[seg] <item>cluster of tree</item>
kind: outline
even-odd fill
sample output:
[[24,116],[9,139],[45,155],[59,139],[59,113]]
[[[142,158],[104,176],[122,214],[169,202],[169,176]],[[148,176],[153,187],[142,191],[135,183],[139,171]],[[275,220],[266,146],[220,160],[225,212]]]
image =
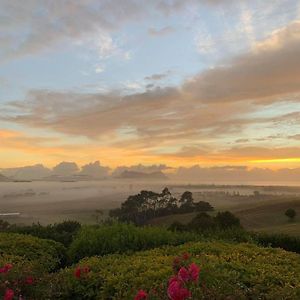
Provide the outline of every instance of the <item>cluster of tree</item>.
[[152,191],[142,191],[138,194],[129,196],[127,200],[122,203],[121,207],[110,211],[110,216],[116,218],[122,222],[132,222],[138,225],[142,225],[151,219],[162,216],[184,213],[195,212],[201,212],[212,211],[213,207],[209,203],[204,201],[196,202],[194,201],[192,193],[188,191],[184,192],[179,199],[175,198],[171,193],[168,188],[164,188],[160,194]]
[[178,222],[174,222],[169,228],[170,230],[175,231],[192,231],[201,232],[209,230],[220,229],[241,228],[240,220],[235,215],[228,211],[223,212],[218,212],[216,216],[211,216],[204,212],[197,214],[189,223],[185,224]]

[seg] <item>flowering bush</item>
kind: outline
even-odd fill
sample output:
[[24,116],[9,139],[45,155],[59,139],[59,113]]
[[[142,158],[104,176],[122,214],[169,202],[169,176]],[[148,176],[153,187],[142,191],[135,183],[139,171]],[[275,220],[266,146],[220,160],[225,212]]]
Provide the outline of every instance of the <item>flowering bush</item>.
[[[198,282],[200,269],[195,263],[190,263],[190,256],[188,253],[184,253],[184,254],[175,258],[173,262],[173,269],[175,274],[169,278],[168,283],[167,289],[167,293],[168,299],[173,300],[183,300],[190,299],[194,294],[195,296],[195,291],[199,290]],[[135,297],[134,300],[143,300],[157,299],[157,294],[156,290],[151,296],[151,290],[148,295],[148,293],[142,290],[140,290]],[[163,299],[164,295],[160,295],[160,299]],[[192,294],[192,290],[194,291]]]
[[[90,266],[91,270],[87,275],[83,275],[82,279],[77,279],[74,275],[76,268],[72,267],[52,275],[45,285],[48,289],[50,285],[56,293],[46,299],[80,299],[79,291],[74,298],[74,288],[82,289],[83,295],[94,295],[94,299],[112,299],[110,300],[132,299],[136,296],[144,300],[142,297],[148,300],[169,300],[168,291],[170,284],[170,278],[174,277],[188,278],[188,283],[180,280],[180,284],[172,284],[169,292],[185,289],[192,293],[190,299],[282,299],[300,299],[300,259],[299,255],[278,249],[268,248],[261,248],[252,244],[237,244],[221,242],[196,242],[174,247],[170,246],[127,255],[114,254],[101,257],[86,258],[79,262],[79,267]],[[64,298],[56,294],[59,289],[65,290]],[[74,284],[68,286],[68,281]],[[201,272],[197,267],[201,265]],[[87,297],[82,299],[93,299]],[[140,291],[144,291],[147,295]]]
[[26,296],[34,296],[34,285],[36,281],[34,277],[29,274],[32,274],[33,270],[30,265],[26,265],[26,263],[20,266],[21,265],[17,263],[16,265],[10,263],[6,263],[0,267],[0,295],[2,294],[4,300],[9,300],[16,299],[13,297],[17,297],[21,300]]

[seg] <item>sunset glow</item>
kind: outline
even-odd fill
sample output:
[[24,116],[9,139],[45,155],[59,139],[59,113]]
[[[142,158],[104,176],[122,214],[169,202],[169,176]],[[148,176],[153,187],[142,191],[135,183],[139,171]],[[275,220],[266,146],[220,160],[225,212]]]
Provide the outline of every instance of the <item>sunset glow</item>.
[[300,167],[300,102],[300,4],[297,0],[270,1],[155,1],[69,1],[57,2],[31,1],[26,2],[2,0],[0,4],[0,16],[7,21],[0,23],[0,169],[37,164],[53,167],[61,161],[71,161],[81,165],[96,161],[111,168],[141,164],[146,165],[164,164],[171,168],[184,167],[244,166],[248,168],[266,168],[275,169]]

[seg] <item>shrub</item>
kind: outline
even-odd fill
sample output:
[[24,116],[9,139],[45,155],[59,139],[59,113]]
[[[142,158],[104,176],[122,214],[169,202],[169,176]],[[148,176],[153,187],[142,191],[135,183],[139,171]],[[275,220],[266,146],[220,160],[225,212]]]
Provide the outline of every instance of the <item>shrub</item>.
[[187,224],[187,228],[190,230],[199,231],[197,232],[206,230],[213,229],[216,227],[215,219],[206,213],[199,213],[192,221]]
[[291,236],[284,234],[277,234],[257,233],[253,233],[251,234],[254,240],[259,244],[263,246],[267,246],[281,248],[285,250],[294,252],[299,253],[300,253],[300,239],[299,237]]
[[[109,299],[114,300],[125,299],[133,299],[138,290],[144,290],[148,292],[152,290],[165,290],[167,286],[167,281],[173,272],[172,263],[175,257],[185,252],[189,252],[192,256],[192,260],[201,267],[199,280],[202,285],[202,293],[195,299],[299,299],[300,293],[300,256],[280,249],[262,248],[252,244],[233,244],[221,242],[196,242],[175,247],[171,246],[143,252],[138,252],[132,255],[117,254],[100,257],[85,258],[76,266],[68,268],[56,274],[50,274],[45,283],[37,288],[43,293],[41,299],[80,299],[81,291],[85,290],[86,295],[93,295],[95,298],[88,297],[83,299]],[[83,268],[89,266],[91,270],[88,274],[88,281],[77,281],[79,291],[77,292],[73,289],[74,285],[68,283],[75,280],[74,273],[79,265]]]
[[45,271],[52,271],[63,265],[66,259],[66,251],[63,245],[59,243],[55,242],[51,240],[40,239],[32,236],[13,233],[0,233],[0,254],[3,255],[7,254],[16,256],[21,257],[26,261],[36,261],[42,266]]
[[226,212],[220,212],[216,215],[215,220],[216,224],[221,228],[238,227],[240,227],[240,220],[235,215],[228,211],[224,211]]
[[36,299],[36,291],[35,287],[42,277],[45,271],[39,261],[30,261],[25,259],[21,256],[9,255],[0,255],[0,297],[3,297],[7,291],[11,291],[17,299],[24,299],[21,297],[26,297],[30,296],[32,299]]
[[173,232],[176,231],[180,232],[187,231],[188,229],[186,225],[181,223],[177,221],[173,222],[168,228],[168,230],[173,231]]
[[70,246],[68,253],[71,261],[75,262],[84,257],[96,255],[103,255],[113,253],[122,253],[130,251],[138,251],[158,247],[164,245],[178,245],[185,242],[199,239],[199,236],[193,233],[187,233],[171,232],[164,228],[154,227],[137,227],[131,224],[116,223],[112,225],[101,225],[97,227],[87,226],[82,228]]
[[22,226],[12,225],[5,231],[18,233],[25,234],[30,234],[30,235],[45,239],[50,239],[61,243],[66,246],[69,246],[77,232],[80,229],[81,225],[78,221],[63,221],[63,222],[51,225],[43,226],[39,224],[33,224],[30,226]]

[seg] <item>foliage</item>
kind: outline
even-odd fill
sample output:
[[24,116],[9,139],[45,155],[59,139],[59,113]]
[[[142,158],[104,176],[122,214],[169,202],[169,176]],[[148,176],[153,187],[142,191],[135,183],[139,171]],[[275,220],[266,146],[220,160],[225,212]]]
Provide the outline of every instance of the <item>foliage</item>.
[[186,227],[188,228],[186,229],[197,231],[199,232],[207,230],[216,228],[216,223],[214,218],[209,215],[205,213],[200,213],[188,223]]
[[150,191],[142,191],[138,194],[127,197],[129,198],[120,206],[122,207],[110,211],[110,216],[114,217],[123,222],[133,222],[134,224],[141,225],[146,224],[150,220],[157,217],[164,216],[172,214],[185,213],[197,211],[210,211],[214,208],[206,201],[194,202],[193,197],[191,192],[187,191],[182,194],[179,200],[172,196],[168,188],[164,188],[162,192],[158,193]]
[[23,299],[20,298],[29,295],[33,298],[35,298],[36,292],[35,285],[36,287],[37,282],[41,279],[45,272],[44,267],[38,260],[32,260],[30,261],[25,258],[21,256],[1,254],[0,257],[0,297],[4,296],[7,291],[11,291],[17,299]]
[[66,252],[65,247],[61,244],[51,240],[42,239],[31,236],[14,233],[0,233],[0,255],[11,255],[21,257],[26,261],[36,261],[42,266],[45,271],[52,271],[64,264],[66,258],[65,253]]
[[[185,252],[191,253],[193,262],[201,267],[200,274],[201,292],[196,299],[299,299],[300,293],[300,256],[283,250],[270,248],[261,248],[252,244],[233,244],[221,242],[196,242],[175,247],[171,246],[144,252],[138,252],[131,255],[118,254],[99,257],[85,258],[76,266],[65,269],[58,273],[49,275],[46,279],[46,284],[38,286],[44,299],[81,299],[81,291],[85,290],[86,295],[94,295],[95,298],[88,296],[84,299],[109,299],[114,300],[125,299],[133,299],[139,289],[149,292],[155,290],[166,290],[168,278],[173,274],[172,263],[175,257]],[[78,279],[73,275],[79,265],[83,268],[89,265],[88,281],[77,281],[76,291],[73,285],[68,283]]]
[[187,233],[172,232],[166,229],[158,227],[137,227],[131,224],[115,223],[111,225],[89,226],[84,226],[80,231],[70,246],[68,251],[68,255],[73,262],[78,260],[86,256],[100,255],[104,255],[112,253],[123,253],[132,251],[136,251],[148,249],[165,245],[178,245],[189,241],[196,240],[200,238],[197,234],[186,232]]
[[294,219],[296,215],[296,211],[294,209],[290,208],[286,210],[285,215],[291,220],[293,220]]
[[18,233],[25,234],[29,234],[40,238],[49,239],[59,242],[65,245],[66,247],[72,242],[73,238],[82,225],[76,221],[68,221],[70,220],[59,223],[47,225],[48,226],[43,226],[40,224],[33,224],[30,226],[22,226],[12,225],[8,227],[5,231],[13,232]]
[[224,211],[226,212],[218,212],[218,213],[215,218],[215,221],[218,227],[222,228],[239,227],[240,227],[240,220],[235,215],[228,211]]
[[300,237],[291,236],[284,234],[277,234],[257,233],[253,233],[251,234],[254,240],[255,241],[260,245],[264,246],[275,247],[285,249],[285,250],[295,252],[300,254]]
[[7,230],[8,229],[10,225],[9,222],[8,222],[4,220],[0,219],[0,231],[5,230]]
[[173,231],[175,230],[184,231],[194,231],[199,233],[208,232],[213,234],[214,231],[226,230],[232,228],[241,228],[240,221],[238,218],[231,213],[227,211],[223,212],[219,212],[215,217],[213,217],[204,212],[197,214],[188,224],[184,225],[177,221],[168,228]]

